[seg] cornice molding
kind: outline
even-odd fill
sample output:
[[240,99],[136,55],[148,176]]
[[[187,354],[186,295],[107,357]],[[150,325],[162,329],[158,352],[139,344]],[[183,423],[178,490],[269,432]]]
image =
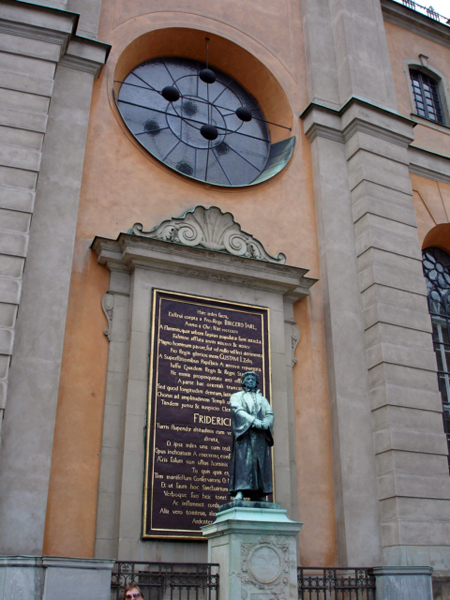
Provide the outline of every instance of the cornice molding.
[[62,66],[90,73],[97,77],[99,74],[108,57],[111,45],[78,36],[76,36],[70,40],[66,53],[62,57],[59,64]]
[[383,16],[386,21],[401,27],[428,39],[446,46],[450,48],[450,27],[439,22],[421,13],[395,2],[391,0],[381,0],[381,4]]
[[450,184],[450,157],[436,154],[414,146],[410,146],[408,150],[409,168],[410,173],[443,183]]
[[72,12],[25,2],[4,0],[0,5],[0,32],[19,37],[42,41],[60,46],[59,57],[59,65],[91,73],[97,76],[107,59],[111,46],[102,42],[76,35],[80,15]]
[[74,35],[78,26],[79,18],[79,14],[69,11],[17,0],[3,0],[0,4],[0,18],[5,28],[9,25],[11,34],[21,35],[35,39],[42,39],[45,41],[49,35],[55,34],[68,35]]
[[282,293],[292,303],[309,296],[309,289],[317,280],[305,276],[306,269],[270,263],[263,263],[251,260],[199,249],[172,245],[157,240],[125,234],[120,234],[117,240],[95,237],[91,247],[98,257],[98,263],[106,266],[111,272],[130,273],[140,268],[194,279],[205,280],[272,292]]
[[414,121],[387,109],[372,104],[360,98],[352,97],[341,107],[335,108],[314,102],[310,103],[300,117],[305,121],[305,132],[311,144],[318,137],[329,139],[342,143],[347,143],[358,131],[403,147],[408,147],[414,138],[411,130],[415,125]]
[[358,98],[352,98],[340,108],[334,108],[316,103],[311,103],[301,116],[305,123],[305,133],[311,143],[318,137],[324,138],[345,144],[359,131],[408,149],[409,172],[414,174],[445,183],[450,184],[450,157],[440,155],[412,145],[414,138],[411,132],[416,123],[412,120],[388,110],[377,107]]
[[137,269],[149,269],[153,271],[173,274],[177,276],[228,284],[280,293],[292,303],[309,295],[309,289],[317,280],[306,276],[307,269],[231,255],[227,253],[208,250],[199,247],[187,246],[157,239],[128,233],[121,233],[116,240],[98,237],[93,240],[91,247],[98,257],[99,264],[103,264],[113,273],[123,274],[131,273]]
[[307,130],[306,134],[308,138],[311,143],[318,137],[323,138],[334,141],[340,143],[345,143],[345,139],[342,131],[320,123],[313,123],[312,127]]
[[67,44],[72,28],[65,30],[50,29],[20,22],[14,22],[1,18],[0,19],[0,32],[10,35],[38,40],[63,46]]
[[358,132],[362,132],[382,140],[407,148],[414,139],[412,135],[408,136],[368,122],[360,118],[355,118],[344,128],[343,133],[344,141],[346,142],[354,136]]

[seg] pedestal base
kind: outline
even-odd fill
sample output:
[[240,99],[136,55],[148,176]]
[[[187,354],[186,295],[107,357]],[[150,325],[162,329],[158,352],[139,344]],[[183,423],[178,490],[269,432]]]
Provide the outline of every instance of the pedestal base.
[[202,528],[203,534],[208,540],[208,562],[220,563],[220,600],[270,600],[274,598],[281,600],[298,600],[297,565],[297,547],[296,538],[303,524],[286,518],[286,511],[281,509],[279,504],[261,502],[233,501],[219,509],[215,522]]
[[373,570],[376,580],[376,600],[410,600],[414,599],[427,600],[432,600],[433,596],[432,589],[432,573],[433,569],[430,567],[389,566],[391,567],[375,567]]

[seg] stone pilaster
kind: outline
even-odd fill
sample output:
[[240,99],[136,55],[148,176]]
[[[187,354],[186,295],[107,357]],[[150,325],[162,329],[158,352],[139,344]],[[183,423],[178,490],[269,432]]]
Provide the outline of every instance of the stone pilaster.
[[355,236],[351,209],[346,152],[339,114],[331,109],[311,108],[305,115],[305,130],[311,141],[315,182],[316,211],[318,224],[321,277],[325,310],[326,341],[332,432],[336,516],[339,558],[341,565],[371,566],[381,561],[381,544],[376,479],[376,467],[370,410],[367,365],[365,356],[364,321],[359,290],[358,267],[355,252]]
[[[353,480],[356,465],[360,465],[360,477],[367,477],[376,457],[377,505],[365,504],[366,515],[378,521],[376,528],[383,548],[383,564],[429,564],[435,559],[443,569],[448,533],[441,523],[450,517],[450,483],[447,473],[446,451],[430,326],[409,174],[408,147],[413,138],[411,122],[395,114],[353,98],[339,112],[312,104],[304,115],[306,131],[312,143],[315,168],[322,174],[315,193],[320,227],[322,275],[328,287],[331,307],[327,317],[329,363],[334,414],[337,496],[341,493],[342,511],[338,518],[340,544],[346,543],[348,565],[352,554],[347,550],[358,546],[356,530],[350,527],[358,522],[355,501],[360,502],[360,484]],[[359,556],[368,564],[368,552],[366,548]],[[333,305],[333,287],[340,290]],[[331,180],[329,187],[324,189],[324,177]],[[352,406],[349,401],[353,393],[356,399]],[[423,543],[429,547],[424,556]]]
[[[450,566],[445,558],[449,531],[441,524],[449,521],[450,487],[446,463],[446,448],[436,378],[436,364],[431,342],[429,319],[409,173],[414,154],[409,150],[413,137],[413,123],[399,115],[380,2],[373,0],[331,0],[321,2],[321,10],[329,15],[330,24],[305,37],[310,64],[308,77],[310,105],[302,116],[312,150],[322,280],[326,310],[328,372],[332,418],[339,553],[341,564],[437,565],[444,570]],[[335,46],[334,74],[319,59],[324,46]],[[314,14],[314,2],[304,0],[305,17]],[[326,84],[326,77],[332,77],[333,84]]]
[[[0,122],[3,136],[0,145],[0,216],[2,239],[0,250],[0,384],[3,389],[0,412],[4,409],[0,463],[0,551],[6,554],[41,555],[42,551],[59,378],[78,204],[93,80],[107,57],[108,45],[76,37],[77,14],[29,3],[6,0],[0,4],[0,66],[2,85],[0,96]],[[9,367],[10,355],[15,358]]]

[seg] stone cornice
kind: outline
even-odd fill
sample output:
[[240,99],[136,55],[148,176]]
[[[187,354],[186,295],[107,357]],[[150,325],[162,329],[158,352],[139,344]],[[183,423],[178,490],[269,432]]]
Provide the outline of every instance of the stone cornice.
[[179,245],[157,239],[121,233],[116,240],[98,237],[94,239],[91,247],[98,257],[98,262],[107,266],[110,271],[132,272],[138,268],[148,269],[200,279],[228,283],[270,291],[277,291],[289,296],[292,302],[308,296],[310,287],[315,283],[315,279],[306,277],[307,269],[245,258],[198,248]]
[[450,47],[450,27],[439,22],[407,7],[399,4],[390,0],[381,0],[382,11],[384,19],[389,22],[420,35],[440,44]]
[[89,72],[97,76],[108,56],[110,49],[110,45],[80,36],[76,34],[79,18],[77,13],[16,0],[3,0],[0,6],[0,32],[15,36],[22,37],[54,44],[60,47],[59,54],[59,61],[63,66]]
[[46,40],[49,36],[56,35],[74,35],[78,26],[79,14],[72,12],[40,5],[19,0],[2,0],[0,7],[0,18],[5,28],[9,23],[12,35],[16,32],[30,38]]
[[338,109],[312,102],[301,115],[305,125],[305,132],[311,144],[317,137],[329,139],[342,143],[346,143],[353,137],[356,132],[362,132],[386,141],[408,148],[409,169],[410,173],[422,176],[437,181],[450,184],[450,158],[410,145],[413,141],[412,128],[417,124],[412,120],[387,110],[372,105],[358,98],[352,98],[344,105]]
[[413,140],[412,129],[416,123],[390,110],[372,104],[364,99],[352,97],[345,104],[338,108],[334,108],[314,102],[310,103],[300,116],[305,122],[305,132],[311,143],[318,137],[322,137],[346,144],[358,131],[407,148]]
[[[28,38],[55,44],[65,47],[66,46],[73,27],[71,26],[66,29],[59,30],[55,29],[48,29],[41,26],[37,27],[35,25],[17,22],[13,22],[6,19],[0,18],[0,32],[3,33],[20,37]],[[66,20],[65,24],[71,25],[71,20]]]
[[408,150],[409,166],[410,173],[415,174],[430,179],[448,184],[450,184],[450,157],[436,154],[414,146],[410,146]]
[[112,571],[115,563],[115,559],[78,558],[43,556],[42,559],[42,565],[47,568],[50,567],[54,567],[68,569],[83,569],[107,571]]
[[110,52],[111,46],[107,44],[79,36],[74,36],[69,42],[66,52],[59,62],[63,66],[91,73],[97,77]]

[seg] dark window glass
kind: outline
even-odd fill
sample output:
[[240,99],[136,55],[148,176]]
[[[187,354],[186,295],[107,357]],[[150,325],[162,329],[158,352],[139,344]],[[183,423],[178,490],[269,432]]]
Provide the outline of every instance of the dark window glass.
[[[269,133],[264,117],[254,98],[232,78],[218,69],[214,69],[214,81],[208,83],[202,80],[201,74],[206,65],[197,61],[181,58],[166,57],[148,61],[133,69],[121,84],[117,98],[118,107],[127,126],[139,142],[156,158],[169,167],[184,175],[206,182],[224,186],[239,186],[251,184],[263,173],[270,156],[271,148]],[[204,133],[204,127],[212,129],[212,134]],[[167,87],[174,96],[167,96]]]
[[429,248],[423,251],[423,268],[427,286],[429,310],[432,322],[433,338],[433,343],[437,361],[438,379],[443,405],[444,430],[446,434],[449,451],[449,469],[450,467],[450,255],[439,248]]
[[440,100],[437,81],[422,72],[415,70],[410,70],[411,81],[417,114],[423,117],[444,125],[443,113]]

